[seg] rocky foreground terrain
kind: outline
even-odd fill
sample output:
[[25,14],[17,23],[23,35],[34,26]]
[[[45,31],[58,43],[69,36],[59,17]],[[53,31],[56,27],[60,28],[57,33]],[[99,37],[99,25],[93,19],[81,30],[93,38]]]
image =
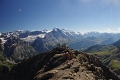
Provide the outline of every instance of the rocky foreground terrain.
[[[71,80],[69,79],[78,80],[97,80],[99,79],[106,80],[110,79],[115,80],[120,80],[120,78],[113,72],[107,67],[103,65],[99,59],[95,56],[93,55],[89,55],[85,53],[73,50],[69,48],[65,47],[57,47],[50,51],[36,55],[30,58],[22,60],[22,61],[14,66],[10,71],[5,69],[1,72],[0,73],[3,76],[0,76],[0,79],[3,80]],[[65,53],[66,53],[72,56],[66,56]],[[1,73],[5,73],[3,74]]]

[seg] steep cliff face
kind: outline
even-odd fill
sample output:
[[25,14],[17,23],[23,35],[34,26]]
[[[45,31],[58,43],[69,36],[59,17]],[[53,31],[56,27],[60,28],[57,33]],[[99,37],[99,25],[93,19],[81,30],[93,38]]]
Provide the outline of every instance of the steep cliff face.
[[[32,57],[32,58],[22,60],[21,63],[15,65],[8,74],[5,75],[0,79],[5,80],[39,80],[49,80],[47,79],[56,80],[70,79],[77,80],[90,80],[107,79],[105,80],[111,79],[116,80],[120,80],[116,74],[111,71],[108,67],[104,66],[98,58],[93,55],[89,55],[85,53],[81,52],[75,51],[66,47],[58,47],[48,52],[42,53]],[[67,57],[66,55],[67,53]],[[69,57],[68,55],[69,53]]]
[[32,46],[28,43],[23,41],[18,38],[9,38],[4,45],[4,55],[9,59],[15,62],[19,62],[21,60],[32,56],[36,54],[36,52]]

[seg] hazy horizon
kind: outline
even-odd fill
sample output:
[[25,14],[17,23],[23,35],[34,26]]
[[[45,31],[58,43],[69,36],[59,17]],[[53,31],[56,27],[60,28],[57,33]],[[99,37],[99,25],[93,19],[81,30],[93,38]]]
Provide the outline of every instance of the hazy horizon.
[[[91,30],[93,31],[83,31],[85,30],[81,31],[76,31],[78,32],[74,31],[67,29],[66,29],[64,30],[75,32],[77,35],[79,33],[84,34],[92,32],[97,33],[110,33],[115,34],[120,33],[120,32],[113,32],[105,31],[103,32],[97,31],[93,30],[95,31]],[[54,28],[50,29],[46,29],[40,30],[24,30],[26,29],[18,30],[6,31],[4,32],[0,31],[0,35],[2,33],[10,32],[19,31],[31,31],[29,32],[38,31],[44,31],[45,30],[52,31]],[[59,28],[61,30],[65,28]]]

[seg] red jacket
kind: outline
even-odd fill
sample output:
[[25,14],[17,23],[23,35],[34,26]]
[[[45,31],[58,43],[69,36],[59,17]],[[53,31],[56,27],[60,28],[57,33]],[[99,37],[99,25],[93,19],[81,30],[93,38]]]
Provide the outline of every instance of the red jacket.
[[67,58],[70,58],[70,54],[68,53],[67,53],[63,55]]

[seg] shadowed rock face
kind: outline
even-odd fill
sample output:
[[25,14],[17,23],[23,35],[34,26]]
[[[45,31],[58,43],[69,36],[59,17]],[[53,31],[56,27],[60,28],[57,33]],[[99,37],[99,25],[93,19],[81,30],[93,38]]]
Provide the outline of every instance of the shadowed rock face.
[[0,38],[0,51],[3,52],[4,48],[4,44],[3,46],[2,41]]
[[3,52],[6,57],[12,61],[17,62],[18,62],[24,59],[32,56],[36,54],[36,52],[32,46],[30,46],[30,44],[19,39],[20,38],[13,38],[15,37],[11,38],[13,37],[10,38],[5,42],[4,47],[4,51]]
[[[111,71],[108,67],[104,66],[98,58],[92,55],[89,55],[82,52],[75,51],[71,49],[67,48],[66,49],[61,47],[59,48],[55,48],[52,50],[48,52],[42,53],[32,57],[33,58],[25,59],[20,63],[15,65],[11,70],[5,77],[1,78],[3,80],[37,80],[49,80],[47,79],[56,80],[72,79],[75,80],[90,80],[107,79],[120,80],[116,74]],[[64,56],[64,53],[68,52],[71,56],[68,60],[68,58]]]
[[0,76],[1,78],[5,76],[9,71],[9,68],[5,66],[2,66],[0,69]]

